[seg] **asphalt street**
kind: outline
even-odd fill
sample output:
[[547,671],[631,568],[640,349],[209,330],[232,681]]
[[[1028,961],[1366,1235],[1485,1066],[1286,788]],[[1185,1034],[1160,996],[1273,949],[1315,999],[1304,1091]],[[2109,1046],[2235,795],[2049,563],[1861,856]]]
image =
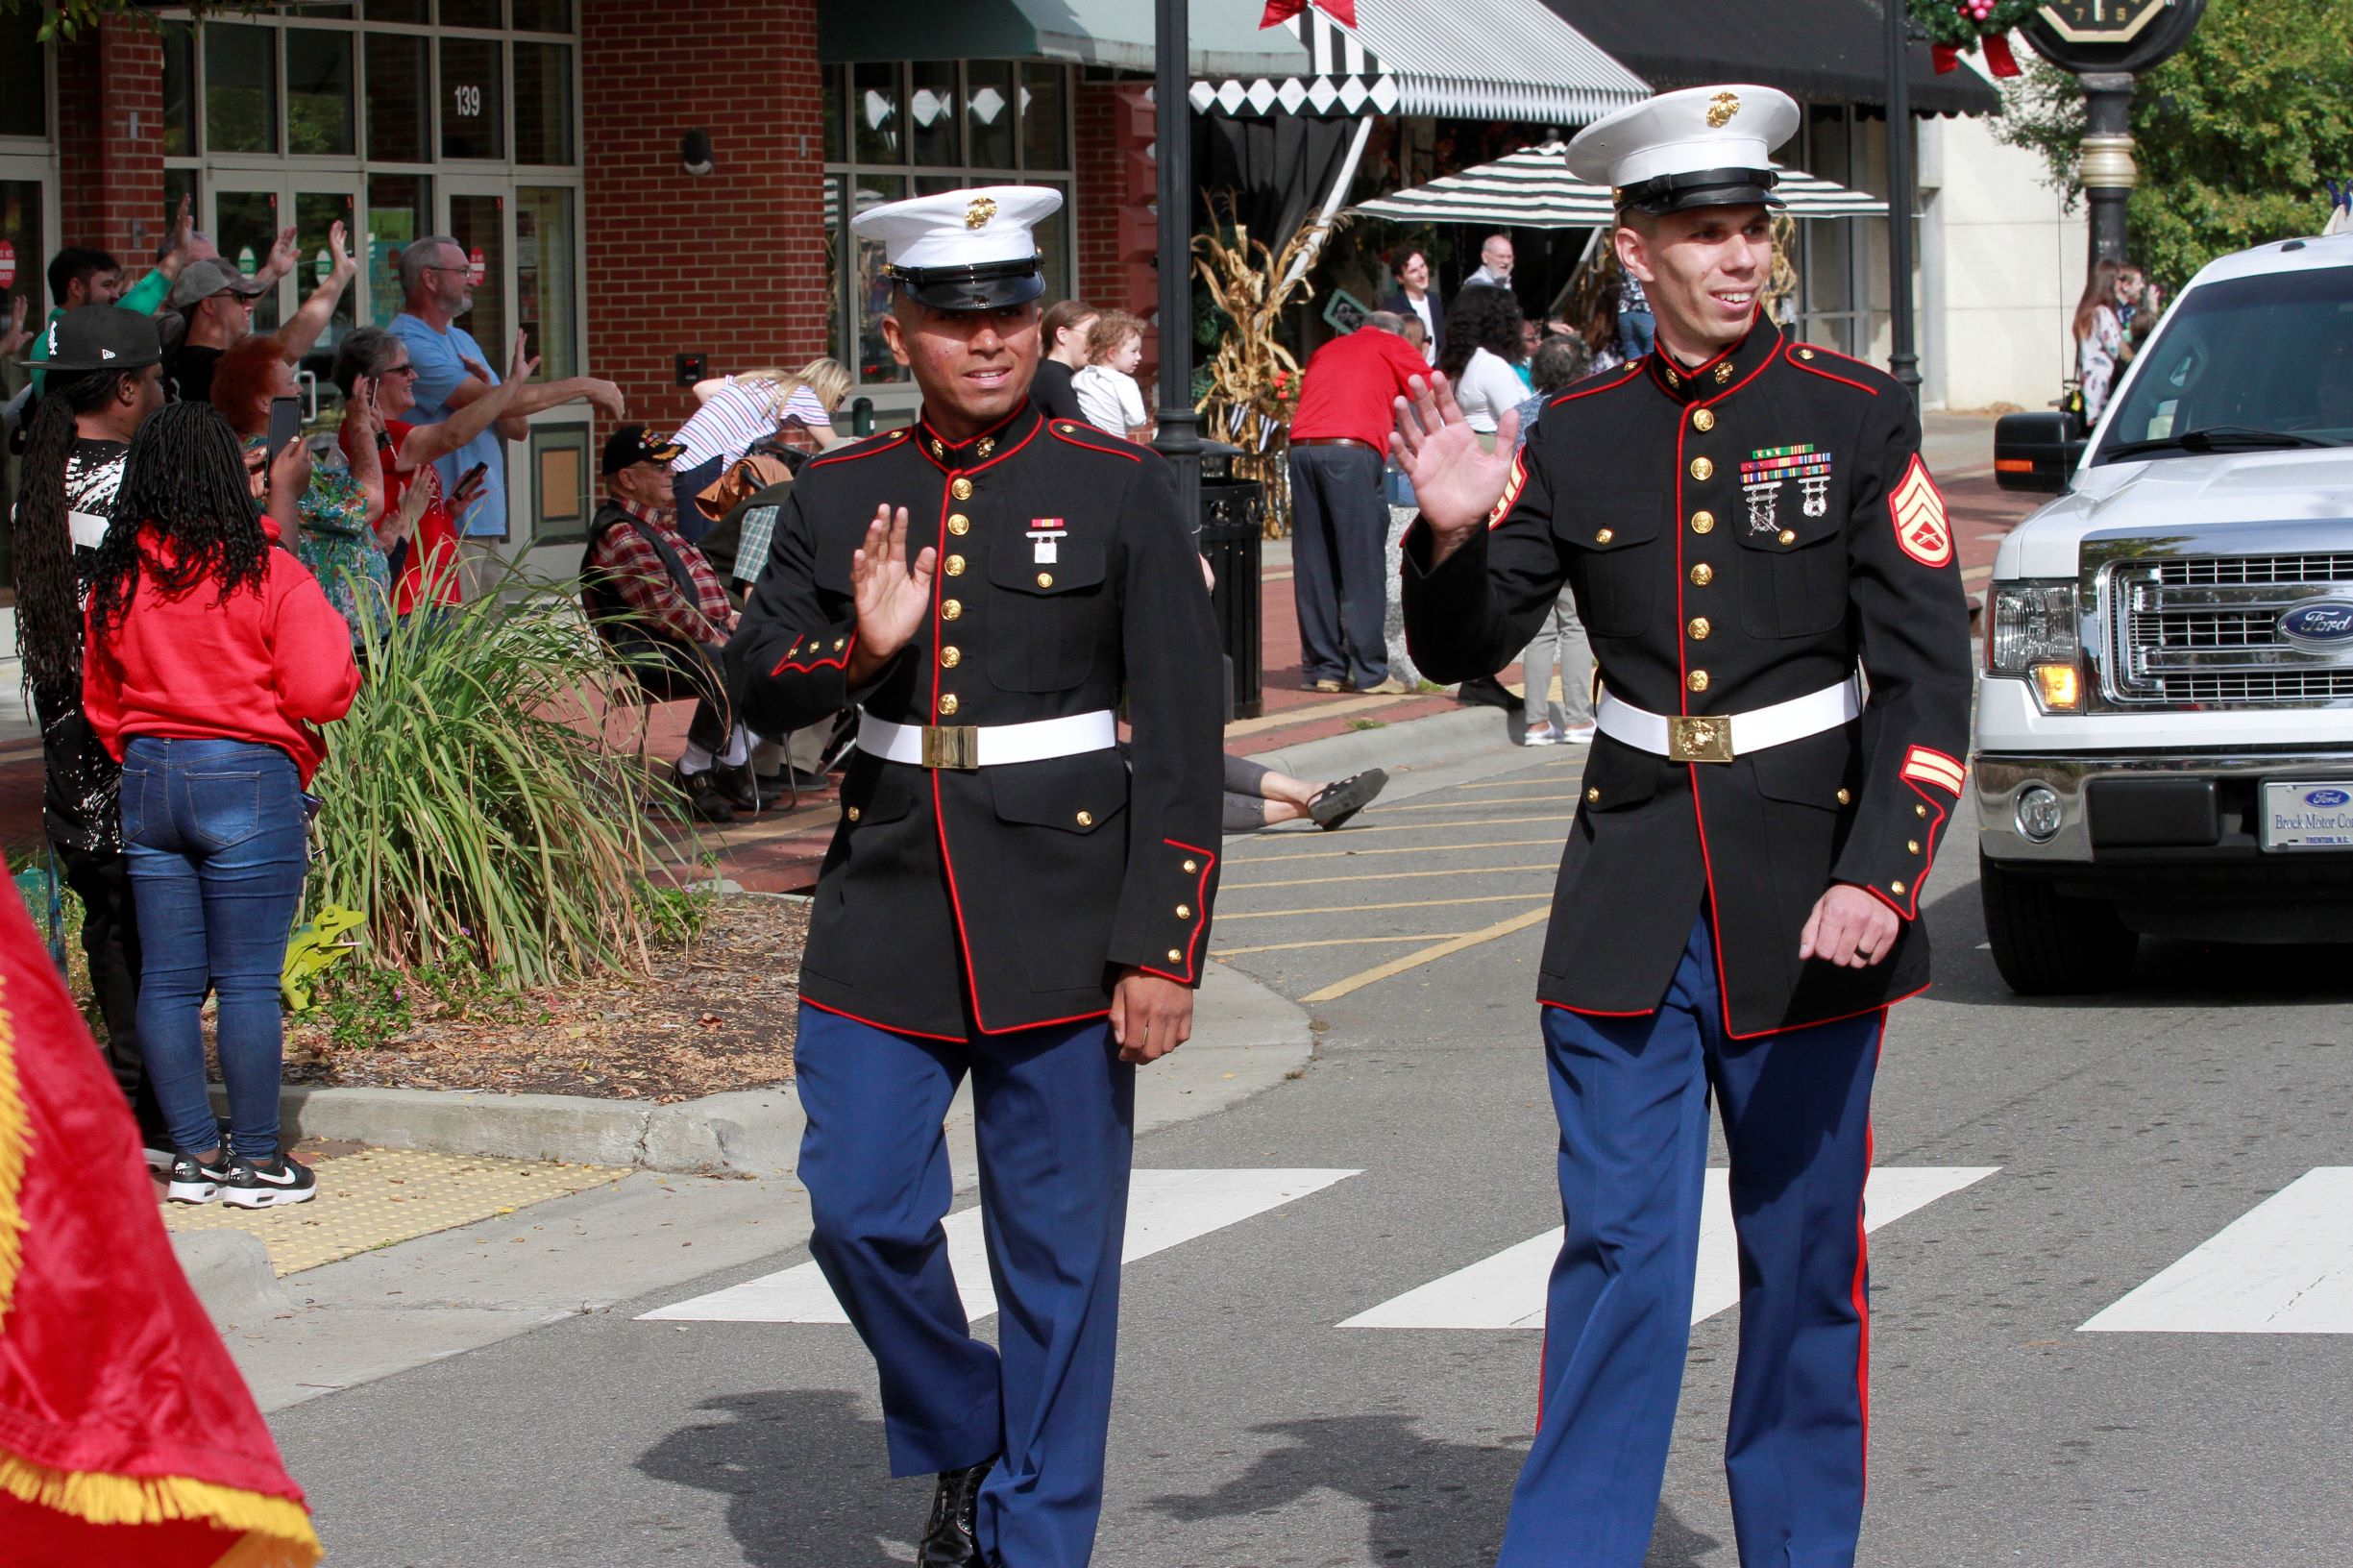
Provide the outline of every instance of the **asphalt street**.
[[[1893,1014],[1875,1102],[1872,1492],[1862,1559],[1877,1568],[2353,1564],[2344,1412],[2353,1395],[2345,1167],[2353,1166],[2353,972],[2343,950],[2145,945],[2135,985],[2102,999],[2027,1003],[2008,995],[1983,943],[1966,814],[1929,883],[1938,986]],[[1398,1563],[1467,1568],[1492,1561],[1513,1476],[1532,1429],[1541,1302],[1526,1286],[1530,1244],[1560,1222],[1532,992],[1543,914],[1583,753],[1552,749],[1409,780],[1351,829],[1231,840],[1215,950],[1315,1017],[1322,1055],[1304,1074],[1237,1108],[1140,1140],[1140,1178],[1125,1287],[1119,1393],[1099,1563],[1126,1568],[1335,1568]],[[874,1568],[910,1561],[929,1486],[887,1478],[873,1372],[849,1328],[821,1321],[720,1321],[750,1299],[791,1317],[799,1249],[279,1412],[272,1422],[337,1565],[757,1564],[769,1568]],[[1719,1458],[1739,1314],[1730,1307],[1698,1323],[1650,1568],[1730,1568],[1736,1561]]]

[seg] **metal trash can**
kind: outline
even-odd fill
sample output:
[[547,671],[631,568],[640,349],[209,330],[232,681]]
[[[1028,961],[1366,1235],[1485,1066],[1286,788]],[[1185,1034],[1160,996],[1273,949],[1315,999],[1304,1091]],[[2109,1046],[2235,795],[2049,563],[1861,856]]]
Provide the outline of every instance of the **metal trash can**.
[[1213,603],[1228,663],[1228,720],[1261,717],[1263,709],[1262,572],[1264,500],[1262,481],[1234,473],[1233,460],[1243,449],[1207,440],[1202,444],[1199,547],[1215,574]]

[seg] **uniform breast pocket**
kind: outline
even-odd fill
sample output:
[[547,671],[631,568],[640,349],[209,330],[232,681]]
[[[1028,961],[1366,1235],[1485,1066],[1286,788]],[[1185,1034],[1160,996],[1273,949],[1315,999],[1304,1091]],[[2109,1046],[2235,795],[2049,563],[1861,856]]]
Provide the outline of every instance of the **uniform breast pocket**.
[[1776,638],[1815,637],[1839,627],[1846,616],[1849,565],[1845,541],[1846,501],[1843,484],[1833,484],[1816,515],[1808,515],[1803,504],[1780,504],[1768,517],[1750,516],[1739,536],[1744,550],[1740,589],[1743,624],[1752,635]]
[[1600,489],[1562,500],[1554,513],[1554,532],[1564,547],[1572,580],[1580,589],[1588,630],[1600,636],[1627,637],[1641,633],[1649,624],[1661,578],[1672,574],[1657,564],[1656,551],[1667,502],[1662,492]]
[[1003,690],[1042,693],[1065,691],[1082,683],[1091,673],[1109,610],[1106,550],[1102,541],[1066,537],[1041,543],[1025,536],[1000,540],[990,549],[988,574],[994,594],[987,632],[989,676]]

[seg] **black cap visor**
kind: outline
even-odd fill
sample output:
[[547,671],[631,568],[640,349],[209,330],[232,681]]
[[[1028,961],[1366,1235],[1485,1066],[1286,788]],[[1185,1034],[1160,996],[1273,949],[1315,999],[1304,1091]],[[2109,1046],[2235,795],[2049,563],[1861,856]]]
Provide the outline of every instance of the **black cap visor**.
[[893,266],[888,270],[911,298],[930,308],[947,311],[973,311],[996,309],[1030,303],[1043,295],[1045,284],[1039,257],[1033,257],[961,266],[919,268]]
[[1617,190],[1615,200],[1620,210],[1636,210],[1654,216],[1700,208],[1758,205],[1778,208],[1787,205],[1771,191],[1779,179],[1778,171],[1766,169],[1726,168],[1663,176]]

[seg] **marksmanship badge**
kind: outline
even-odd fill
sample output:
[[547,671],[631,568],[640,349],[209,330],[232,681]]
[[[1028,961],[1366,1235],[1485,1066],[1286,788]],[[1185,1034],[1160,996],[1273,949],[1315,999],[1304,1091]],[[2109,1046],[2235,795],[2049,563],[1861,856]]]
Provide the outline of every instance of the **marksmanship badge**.
[[1752,533],[1771,533],[1777,529],[1777,496],[1782,485],[1793,478],[1801,485],[1802,508],[1806,517],[1822,517],[1827,512],[1827,489],[1832,474],[1832,455],[1809,444],[1755,450],[1740,466],[1742,486],[1749,502],[1749,526]]

